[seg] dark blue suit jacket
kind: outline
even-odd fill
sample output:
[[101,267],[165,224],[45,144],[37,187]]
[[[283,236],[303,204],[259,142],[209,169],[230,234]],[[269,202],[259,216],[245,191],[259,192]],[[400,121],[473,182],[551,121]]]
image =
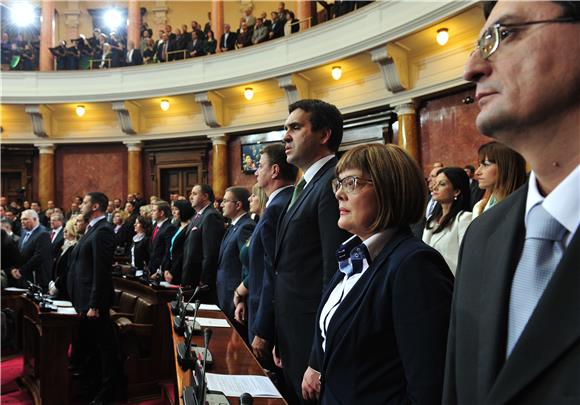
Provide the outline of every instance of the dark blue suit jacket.
[[226,315],[232,320],[234,319],[234,313],[235,309],[233,303],[234,290],[238,287],[242,279],[242,264],[240,260],[240,250],[250,237],[255,227],[255,224],[248,214],[244,214],[235,225],[230,227],[225,234],[221,244],[217,270],[217,275],[216,286],[219,306]]
[[[25,231],[23,230],[19,245],[22,260],[21,262],[20,271],[24,280],[32,282],[36,281],[36,283],[46,289],[50,280],[52,279],[52,267],[51,246],[50,235],[42,225],[39,225],[29,237],[26,243],[22,246],[24,239]],[[24,282],[18,282],[19,285],[25,287]]]
[[248,308],[248,328],[249,342],[251,343],[255,334],[273,343],[274,333],[274,314],[273,301],[274,274],[272,269],[275,251],[276,233],[278,222],[291,198],[294,188],[290,187],[281,191],[270,202],[255,228],[249,249],[249,278],[248,285],[249,289]]
[[[150,247],[149,270],[152,274],[159,268],[163,266],[164,260],[169,250],[172,238],[177,229],[171,222],[171,219],[167,219],[161,226],[153,239],[153,233],[150,239]],[[166,269],[161,268],[162,271]]]
[[322,339],[319,325],[320,313],[332,290],[343,279],[344,274],[337,272],[321,302],[316,319],[316,329],[310,362],[311,367],[321,372],[322,384],[321,404],[441,404],[447,335],[453,286],[453,276],[441,255],[435,250],[413,236],[409,228],[405,227],[400,229],[386,245],[340,304],[331,320],[327,331],[326,350],[321,350]]

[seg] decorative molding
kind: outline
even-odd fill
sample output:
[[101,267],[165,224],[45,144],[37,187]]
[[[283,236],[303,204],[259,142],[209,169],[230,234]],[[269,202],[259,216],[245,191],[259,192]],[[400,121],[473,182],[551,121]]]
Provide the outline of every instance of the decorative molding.
[[212,142],[212,146],[221,145],[227,145],[227,135],[223,134],[221,135],[209,135],[208,137]]
[[63,14],[65,18],[65,23],[66,27],[71,28],[78,28],[80,25],[80,19],[81,11],[78,9],[67,9],[63,11]]
[[[156,7],[152,7],[150,10],[153,14],[153,19],[155,24],[158,25],[162,25],[166,24],[167,20],[167,12],[169,8],[165,5],[157,5]],[[156,2],[158,3],[162,3],[164,4],[166,2]]]
[[127,134],[132,135],[139,133],[139,109],[136,104],[130,101],[119,101],[112,103],[112,109],[116,112],[119,123],[123,132]]
[[28,113],[31,119],[33,129],[33,133],[38,137],[46,138],[50,136],[52,127],[51,123],[52,115],[52,111],[49,107],[42,105],[27,105],[25,108],[25,112]]
[[54,154],[55,150],[55,145],[53,144],[35,144],[34,146],[38,148],[39,150],[39,154]]
[[390,92],[395,93],[410,89],[409,88],[409,74],[407,53],[400,47],[394,44],[390,44],[370,50],[371,60],[378,65],[382,74],[385,86]]
[[400,104],[396,106],[395,107],[395,112],[399,115],[416,115],[416,107],[414,102],[408,102],[406,103]]
[[216,128],[221,126],[220,121],[222,121],[223,114],[222,111],[223,106],[221,97],[216,94],[210,94],[210,92],[205,92],[201,93],[194,93],[195,100],[201,106],[205,124],[211,128]]
[[127,148],[128,152],[141,152],[142,150],[142,146],[143,146],[142,142],[138,141],[124,141],[123,144],[125,144]]
[[297,87],[292,78],[292,74],[288,74],[277,78],[279,87],[284,90],[288,105],[292,104],[300,99],[300,96]]

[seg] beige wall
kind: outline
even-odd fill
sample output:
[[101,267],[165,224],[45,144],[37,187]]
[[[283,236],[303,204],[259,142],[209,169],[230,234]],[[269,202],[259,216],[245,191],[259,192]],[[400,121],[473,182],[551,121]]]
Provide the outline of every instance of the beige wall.
[[[139,6],[147,8],[148,12],[143,16],[143,21],[156,31],[157,25],[154,20],[152,9],[164,4],[168,7],[167,16],[167,23],[172,25],[174,31],[183,24],[187,24],[189,30],[191,20],[196,20],[203,26],[207,21],[207,14],[211,7],[211,1],[175,1],[171,2],[155,1],[142,1]],[[93,28],[92,19],[87,10],[99,8],[112,7],[127,8],[127,1],[112,1],[108,2],[98,1],[58,1],[55,5],[57,11],[56,32],[56,40],[70,40],[70,28],[66,26],[65,10],[80,10],[78,32],[90,37]],[[279,1],[224,1],[224,20],[231,25],[232,29],[236,29],[243,9],[250,3],[254,3],[254,15],[258,15],[263,11],[267,12],[269,18],[270,12],[277,9]],[[284,1],[287,8],[295,11],[296,7],[295,1]],[[157,38],[157,31],[153,35]]]

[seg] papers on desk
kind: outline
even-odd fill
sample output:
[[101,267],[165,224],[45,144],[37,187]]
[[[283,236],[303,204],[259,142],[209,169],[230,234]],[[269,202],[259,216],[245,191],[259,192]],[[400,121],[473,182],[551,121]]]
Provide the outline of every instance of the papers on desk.
[[227,396],[238,397],[245,393],[249,393],[254,397],[278,398],[282,398],[282,396],[268,377],[255,375],[227,375],[210,373],[206,373],[208,390],[222,391]]
[[8,287],[4,289],[4,291],[13,292],[25,292],[29,291],[25,288],[9,287]]
[[211,304],[201,304],[199,308],[201,310],[216,311],[220,311],[220,309],[217,305]]
[[60,300],[52,300],[52,302],[55,306],[60,307],[64,307],[66,308],[73,307],[73,306],[72,302],[68,301]]
[[57,312],[58,314],[75,315],[77,314],[76,310],[72,307],[57,307]]
[[[197,317],[195,321],[201,325],[199,326],[206,327],[230,327],[229,323],[225,319],[205,318],[201,317]],[[193,320],[193,316],[188,316],[185,318],[189,321]]]

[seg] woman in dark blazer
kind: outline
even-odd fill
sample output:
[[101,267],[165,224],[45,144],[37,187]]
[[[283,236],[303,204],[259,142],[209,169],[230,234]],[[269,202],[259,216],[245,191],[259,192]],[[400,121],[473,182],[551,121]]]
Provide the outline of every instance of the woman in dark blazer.
[[152,225],[148,219],[142,216],[137,216],[134,226],[135,234],[132,239],[132,244],[130,249],[131,267],[136,276],[142,276],[144,271],[147,267],[149,260],[149,241]]
[[320,399],[321,404],[441,404],[446,343],[453,284],[453,276],[441,255],[411,234],[409,225],[421,220],[427,199],[421,172],[414,160],[398,146],[373,144],[357,147],[345,153],[336,166],[336,178],[331,185],[339,202],[339,227],[353,234],[337,251],[339,270],[332,279],[318,309],[314,339],[309,366],[304,375],[302,390],[305,399]]
[[180,224],[179,228],[172,237],[169,249],[167,255],[162,264],[164,270],[164,278],[166,282],[176,285],[180,284],[181,280],[183,261],[184,244],[188,235],[189,223],[195,212],[190,203],[184,200],[178,200],[173,203],[173,215],[175,222]]

